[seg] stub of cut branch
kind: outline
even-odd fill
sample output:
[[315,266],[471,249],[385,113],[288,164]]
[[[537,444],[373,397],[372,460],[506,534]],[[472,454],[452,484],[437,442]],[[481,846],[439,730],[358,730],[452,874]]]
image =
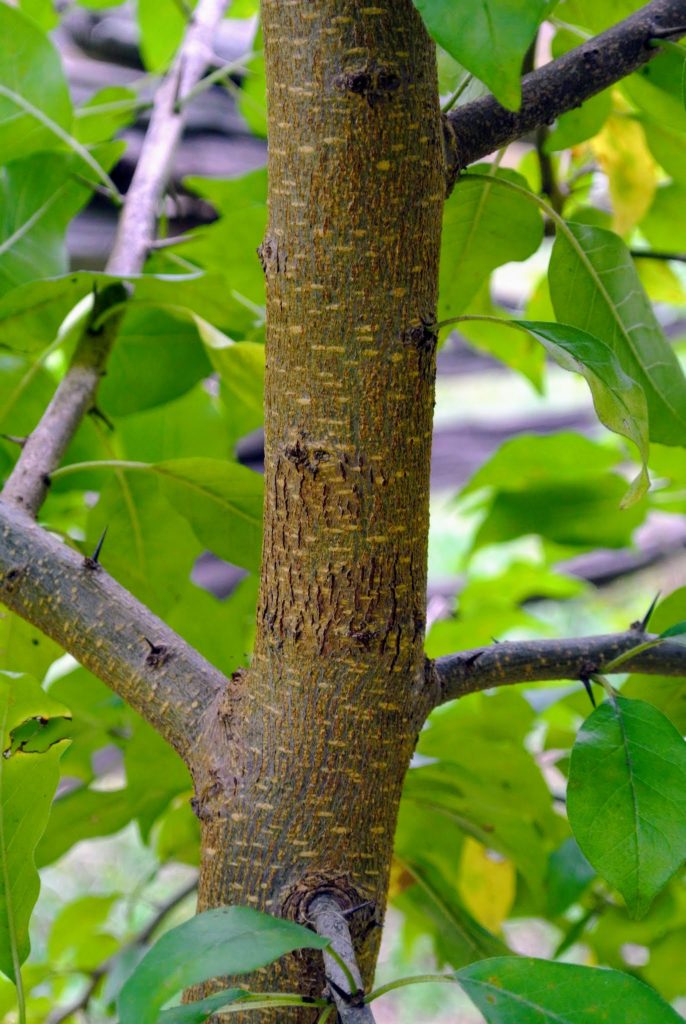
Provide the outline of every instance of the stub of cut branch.
[[[362,1002],[364,993],[361,975],[357,965],[355,952],[347,919],[342,907],[332,895],[322,894],[313,899],[308,908],[308,917],[318,934],[330,940],[332,948],[347,967],[350,977],[347,976],[339,961],[324,950],[324,957],[327,981],[338,1012],[338,1020],[343,1024],[374,1024],[374,1019],[370,1007]],[[356,988],[351,985],[351,978]]]
[[82,556],[32,521],[26,514],[0,500],[0,602],[50,637],[103,681],[141,715],[189,762],[201,728],[202,715],[212,699],[228,685],[225,676],[107,574],[97,562]]
[[[588,678],[595,674],[604,672],[606,665],[623,653],[655,637],[636,630],[629,630],[622,633],[566,639],[507,641],[438,658],[427,664],[427,682],[434,696],[434,706],[482,690],[518,683]],[[667,640],[641,652],[621,665],[616,671],[679,677],[686,676],[686,645]]]
[[628,18],[523,78],[521,108],[516,112],[502,107],[493,96],[487,96],[452,110],[445,118],[448,189],[452,188],[460,171],[467,166],[557,118],[636,70],[661,52],[655,41],[667,38],[678,38],[686,33],[686,0],[654,0]]
[[[140,157],[121,212],[113,249],[105,268],[109,274],[131,277],[141,272],[153,242],[159,206],[171,172],[174,155],[183,131],[187,111],[182,99],[195,87],[211,60],[213,36],[229,0],[199,0],[171,68],[158,88]],[[96,296],[92,312],[70,365],[40,421],[28,439],[1,495],[5,501],[19,506],[35,517],[45,498],[51,473],[58,465],[84,416],[94,407],[97,393],[123,314],[123,285],[111,285]],[[122,307],[118,312],[103,319],[103,312],[117,301]]]

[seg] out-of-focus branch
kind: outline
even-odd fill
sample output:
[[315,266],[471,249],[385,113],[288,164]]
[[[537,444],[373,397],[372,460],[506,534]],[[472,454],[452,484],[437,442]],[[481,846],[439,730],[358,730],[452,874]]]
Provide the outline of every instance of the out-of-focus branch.
[[[199,81],[207,65],[212,62],[212,42],[215,31],[223,16],[228,0],[199,0],[171,68],[158,88],[140,157],[120,217],[113,249],[105,269],[110,274],[126,277],[140,274],[154,239],[159,205],[168,181],[176,148],[182,134],[187,110],[184,100]],[[85,414],[94,407],[98,387],[123,316],[125,294],[123,285],[107,287],[97,296],[70,365],[40,421],[27,440],[3,491],[3,500],[22,508],[32,516],[36,515],[45,497],[51,472],[56,468]]]
[[653,43],[659,39],[678,38],[686,34],[686,0],[653,0],[630,17],[523,78],[521,107],[517,112],[506,109],[491,95],[451,110],[445,119],[448,190],[454,185],[460,170],[543,125],[550,124],[558,117],[636,70],[661,52]]
[[[654,637],[635,628],[622,633],[577,638],[527,641],[508,641],[481,648],[467,650],[430,661],[427,665],[427,683],[433,693],[433,706],[482,690],[524,682],[587,678],[606,671],[605,666],[625,652]],[[669,641],[660,643],[624,662],[616,671],[686,677],[686,645]]]

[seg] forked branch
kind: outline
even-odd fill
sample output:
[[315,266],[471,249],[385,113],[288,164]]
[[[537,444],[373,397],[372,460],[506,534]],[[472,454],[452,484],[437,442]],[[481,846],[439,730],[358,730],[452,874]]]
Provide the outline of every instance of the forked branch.
[[[635,628],[622,633],[567,639],[508,641],[481,648],[467,650],[429,662],[427,668],[427,682],[433,694],[434,706],[478,691],[517,683],[587,678],[605,671],[605,666],[625,652],[654,637]],[[645,650],[623,663],[617,671],[680,677],[686,677],[686,645],[667,640]]]
[[0,602],[58,643],[137,711],[188,761],[201,728],[201,716],[214,696],[225,688],[228,680],[221,673],[107,574],[93,559],[85,558],[30,520],[25,514],[0,501]]
[[[172,66],[157,91],[141,154],[120,217],[113,249],[105,268],[108,273],[125,277],[140,274],[153,242],[159,205],[168,181],[175,151],[183,130],[187,108],[182,101],[198,82],[212,56],[212,42],[215,31],[224,14],[228,0],[199,0]],[[83,418],[94,406],[98,388],[123,315],[125,294],[121,286],[106,289],[96,299],[69,368],[40,421],[27,440],[3,491],[3,500],[21,508],[31,516],[36,516],[46,495],[51,472],[56,468]]]
[[448,188],[452,188],[460,171],[465,167],[542,126],[552,123],[556,118],[635,71],[661,52],[656,43],[661,39],[676,39],[686,34],[686,0],[653,0],[630,17],[523,78],[521,108],[516,112],[501,106],[493,96],[487,96],[454,109],[446,117],[446,137]]

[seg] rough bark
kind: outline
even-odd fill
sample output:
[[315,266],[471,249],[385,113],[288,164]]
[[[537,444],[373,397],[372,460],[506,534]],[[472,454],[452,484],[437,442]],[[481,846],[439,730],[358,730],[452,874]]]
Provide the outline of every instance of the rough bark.
[[[263,5],[269,112],[269,225],[260,252],[266,276],[268,317],[266,387],[265,528],[256,648],[250,671],[234,683],[232,698],[216,711],[236,743],[223,764],[196,775],[203,830],[200,906],[242,902],[304,922],[311,897],[330,890],[344,908],[370,901],[351,921],[364,983],[371,983],[384,908],[395,821],[403,778],[427,707],[423,654],[430,452],[436,339],[428,329],[435,311],[444,175],[434,49],[410,0],[378,0],[372,7],[349,0],[267,0]],[[321,958],[292,958],[246,983],[265,989],[281,988],[319,995],[325,985]],[[297,1020],[312,1020],[307,1010]]]

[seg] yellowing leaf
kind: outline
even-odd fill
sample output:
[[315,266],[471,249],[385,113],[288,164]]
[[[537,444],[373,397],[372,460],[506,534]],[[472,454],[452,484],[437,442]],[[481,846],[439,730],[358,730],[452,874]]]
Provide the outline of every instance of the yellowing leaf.
[[652,203],[657,183],[657,166],[647,147],[643,129],[637,120],[614,114],[606,122],[602,130],[591,142],[591,146],[608,179],[613,211],[612,229],[624,237],[643,218]]
[[491,931],[498,931],[509,912],[515,896],[516,872],[512,862],[488,849],[470,836],[465,838],[460,863],[458,887],[459,894],[463,902],[479,923]]

